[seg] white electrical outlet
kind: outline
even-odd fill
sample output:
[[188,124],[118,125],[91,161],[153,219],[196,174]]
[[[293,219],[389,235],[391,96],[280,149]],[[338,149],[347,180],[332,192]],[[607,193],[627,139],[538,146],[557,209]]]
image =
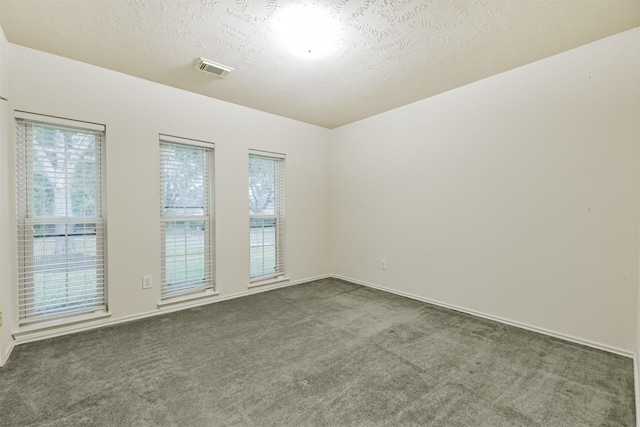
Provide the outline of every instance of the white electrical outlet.
[[142,288],[144,289],[148,289],[152,288],[152,276],[150,275],[144,275],[143,278]]
[[387,269],[387,263],[386,259],[381,259],[380,264],[380,269],[385,270]]

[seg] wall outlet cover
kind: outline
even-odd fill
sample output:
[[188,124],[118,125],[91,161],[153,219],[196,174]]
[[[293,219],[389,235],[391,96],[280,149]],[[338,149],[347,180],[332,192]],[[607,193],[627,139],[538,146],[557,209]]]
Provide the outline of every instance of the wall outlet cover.
[[152,276],[150,275],[144,275],[143,277],[143,281],[142,288],[144,289],[148,289],[152,288]]

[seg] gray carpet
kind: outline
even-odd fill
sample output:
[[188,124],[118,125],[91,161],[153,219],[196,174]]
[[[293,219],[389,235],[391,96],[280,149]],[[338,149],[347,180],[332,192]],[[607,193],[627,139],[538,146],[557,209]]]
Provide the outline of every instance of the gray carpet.
[[635,426],[632,359],[622,357],[337,280],[328,279],[115,326],[18,346],[6,366],[0,370],[0,426],[295,426],[385,425],[396,426]]

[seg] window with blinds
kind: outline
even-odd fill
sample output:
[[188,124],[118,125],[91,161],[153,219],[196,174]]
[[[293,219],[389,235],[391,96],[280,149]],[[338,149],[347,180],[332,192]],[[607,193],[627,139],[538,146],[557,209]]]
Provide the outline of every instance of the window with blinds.
[[105,240],[102,198],[105,126],[16,112],[16,158],[18,257],[18,316],[20,325],[85,313],[106,310],[105,283]]
[[250,227],[250,277],[251,281],[263,280],[284,275],[284,156],[270,153],[251,151],[249,157],[249,193]]
[[165,136],[161,136],[160,144],[161,176],[161,220],[162,264],[161,298],[165,299],[203,291],[214,288],[213,176],[214,160],[213,144]]

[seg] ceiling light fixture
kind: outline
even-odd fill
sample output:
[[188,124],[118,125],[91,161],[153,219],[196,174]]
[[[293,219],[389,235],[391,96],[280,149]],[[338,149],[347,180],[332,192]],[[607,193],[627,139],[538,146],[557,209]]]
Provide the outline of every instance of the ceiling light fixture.
[[284,46],[291,52],[300,56],[316,58],[328,55],[337,48],[338,30],[338,23],[325,8],[312,5],[295,5],[280,9],[274,17],[274,30],[278,35]]

